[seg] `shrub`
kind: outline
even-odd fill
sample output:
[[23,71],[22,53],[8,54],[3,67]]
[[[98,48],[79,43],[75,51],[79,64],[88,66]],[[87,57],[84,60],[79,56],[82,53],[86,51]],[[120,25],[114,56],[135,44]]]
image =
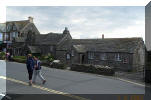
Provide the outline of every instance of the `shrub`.
[[85,72],[90,73],[94,73],[104,75],[114,75],[114,71],[113,68],[106,66],[101,65],[97,65],[83,64],[73,64],[71,68],[71,70],[76,71]]
[[62,69],[66,69],[68,67],[66,65],[60,62],[58,63],[53,63],[49,66],[52,68]]
[[0,59],[3,60],[5,59],[5,52],[0,52]]
[[11,60],[21,63],[26,63],[26,57],[24,56],[15,56],[11,58],[13,59]]
[[47,56],[43,56],[45,57],[43,58],[49,62],[51,62],[55,59],[54,58],[49,52]]

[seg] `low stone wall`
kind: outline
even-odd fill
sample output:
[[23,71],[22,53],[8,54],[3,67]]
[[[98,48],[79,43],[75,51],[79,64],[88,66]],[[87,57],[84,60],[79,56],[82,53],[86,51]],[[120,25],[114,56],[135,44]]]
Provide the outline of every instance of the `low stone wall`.
[[114,72],[113,68],[109,67],[110,66],[97,65],[83,64],[73,64],[72,63],[71,70],[76,71],[83,72],[92,73],[104,75],[109,75],[110,76],[114,75],[115,72]]

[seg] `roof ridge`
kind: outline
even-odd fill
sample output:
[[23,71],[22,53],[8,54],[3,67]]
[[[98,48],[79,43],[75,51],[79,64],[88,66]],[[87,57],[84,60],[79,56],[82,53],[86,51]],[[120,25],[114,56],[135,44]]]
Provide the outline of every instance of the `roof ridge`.
[[28,21],[30,20],[20,20],[18,21],[7,21],[4,23],[16,22],[21,22]]
[[55,33],[51,32],[46,34],[59,34],[59,35],[63,33]]
[[101,40],[114,39],[142,39],[142,37],[133,37],[127,38],[128,37],[124,38],[103,38],[105,39],[99,38],[92,38],[80,39],[72,39],[75,40]]

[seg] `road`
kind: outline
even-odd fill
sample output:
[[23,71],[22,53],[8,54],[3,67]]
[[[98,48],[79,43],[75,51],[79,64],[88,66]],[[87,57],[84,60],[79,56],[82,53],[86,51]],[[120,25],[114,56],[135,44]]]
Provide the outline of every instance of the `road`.
[[[45,97],[50,96],[46,94],[52,94],[53,96],[57,95],[56,97],[64,98],[67,100],[78,100],[83,100],[87,99],[91,100],[94,96],[95,94],[95,98],[99,94],[103,96],[106,94],[110,94],[110,96],[106,96],[106,98],[111,97],[112,97],[112,94],[144,94],[145,92],[145,88],[143,84],[133,82],[115,78],[115,77],[97,75],[85,73],[71,71],[65,70],[53,69],[45,67],[42,67],[42,73],[44,77],[45,77],[47,81],[45,85],[42,85],[40,80],[37,80],[36,84],[31,87],[27,85],[28,79],[27,71],[26,69],[26,65],[24,64],[13,62],[7,62],[6,65],[6,73],[7,79],[6,84],[7,88],[6,89],[7,93],[12,94],[30,95],[31,96],[34,94],[41,94]],[[4,79],[6,78],[1,76],[0,79]],[[72,95],[67,95],[70,94]],[[105,99],[100,99],[103,100]]]

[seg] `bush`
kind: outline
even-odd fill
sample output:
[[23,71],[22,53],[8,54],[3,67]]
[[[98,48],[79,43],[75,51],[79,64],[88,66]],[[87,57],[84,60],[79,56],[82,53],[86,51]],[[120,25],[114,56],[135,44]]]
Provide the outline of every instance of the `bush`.
[[71,68],[71,70],[76,71],[85,72],[90,73],[94,73],[104,75],[111,75],[109,76],[114,75],[114,71],[113,68],[106,66],[101,65],[97,65],[83,64],[73,64]]
[[11,58],[13,59],[11,60],[21,63],[26,63],[26,57],[24,56],[15,56]]
[[49,52],[47,56],[43,56],[45,57],[43,58],[49,62],[51,62],[55,59],[54,58]]
[[5,52],[0,52],[0,60],[4,60],[6,55]]
[[52,68],[62,69],[66,69],[68,67],[66,65],[60,62],[58,63],[54,63],[54,62],[49,66]]

